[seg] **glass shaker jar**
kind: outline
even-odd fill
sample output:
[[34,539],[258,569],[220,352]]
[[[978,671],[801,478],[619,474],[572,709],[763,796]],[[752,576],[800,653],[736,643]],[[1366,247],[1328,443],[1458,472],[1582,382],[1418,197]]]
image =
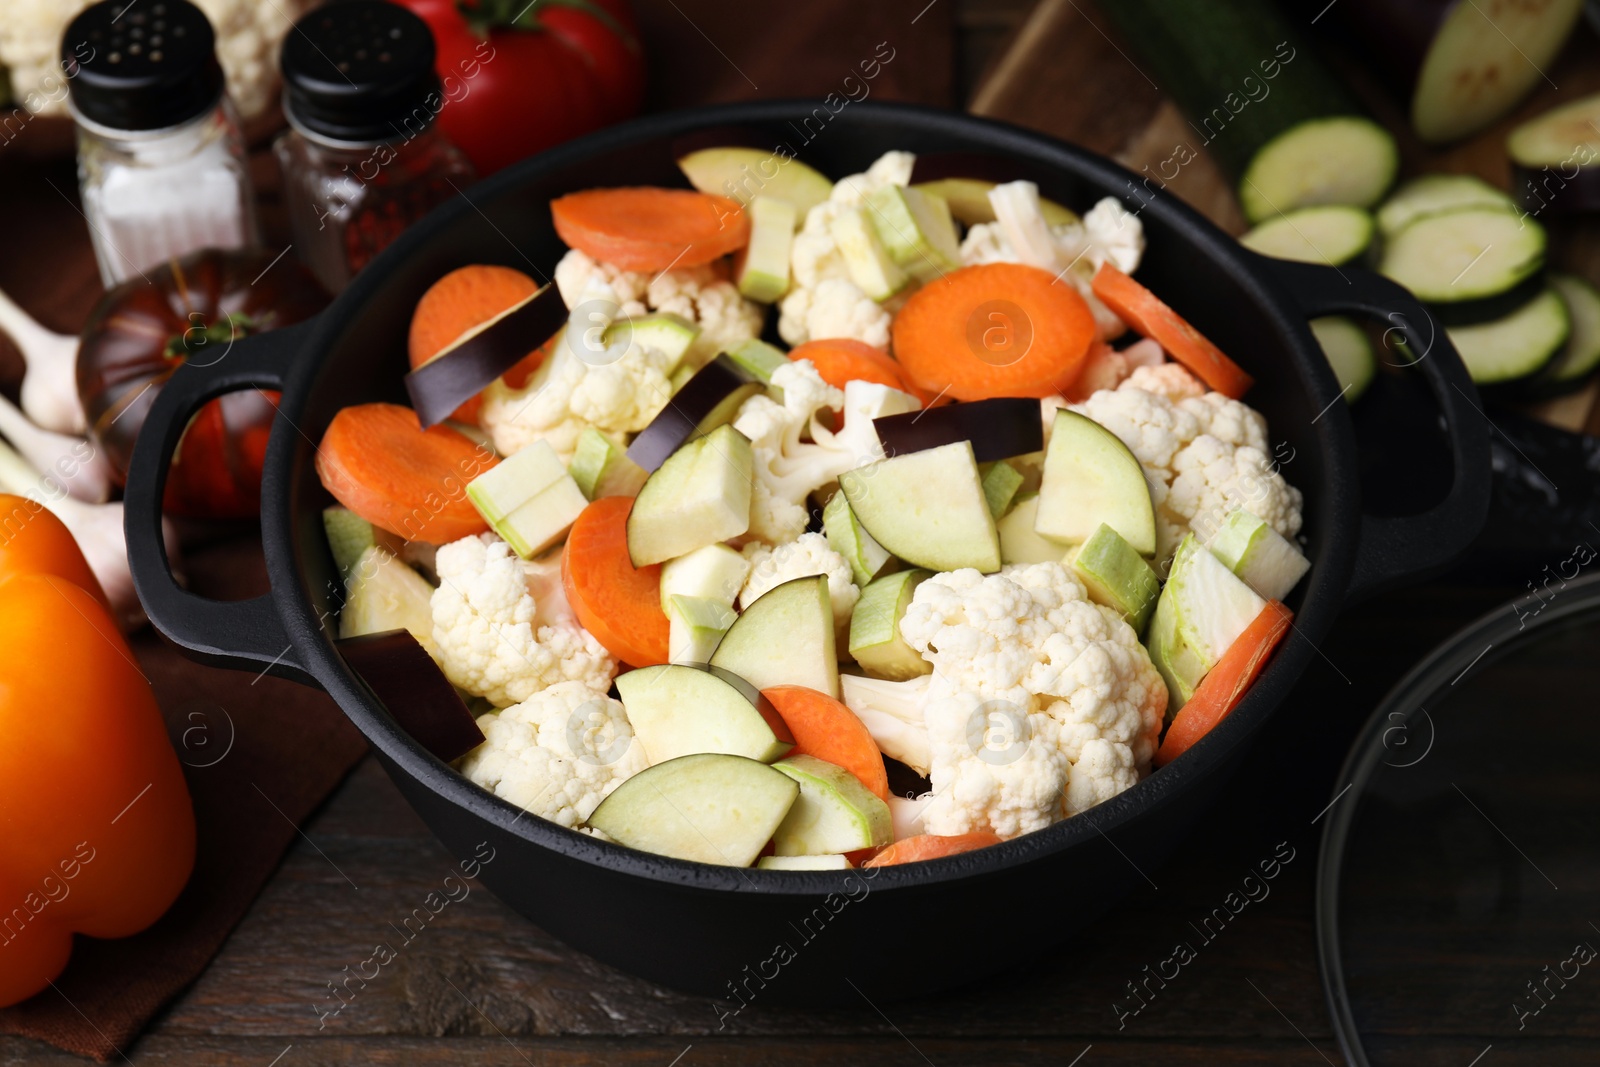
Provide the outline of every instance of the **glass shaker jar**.
[[237,248],[260,243],[239,120],[226,91],[211,26],[205,15],[187,0],[105,0],[83,10],[65,30],[60,51],[77,132],[80,192],[102,280],[107,287],[167,260],[204,247]]
[[305,15],[285,39],[281,62],[284,85],[284,111],[291,127],[273,145],[283,176],[284,196],[296,252],[329,291],[336,292],[410,224],[476,178],[469,162],[435,127],[436,114],[445,103],[434,67],[435,43],[427,24],[407,9],[381,0],[349,0],[317,8]]

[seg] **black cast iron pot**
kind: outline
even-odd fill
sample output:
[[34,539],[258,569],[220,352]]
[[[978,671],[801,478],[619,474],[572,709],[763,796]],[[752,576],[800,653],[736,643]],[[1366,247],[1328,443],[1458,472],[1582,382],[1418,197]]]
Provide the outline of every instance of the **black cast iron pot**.
[[[285,676],[329,691],[368,740],[398,787],[453,854],[465,857],[486,841],[495,852],[480,878],[509,905],[561,938],[606,962],[679,989],[739,1002],[878,1000],[967,982],[1057,946],[1139,885],[1196,819],[1309,662],[1337,612],[1348,600],[1437,571],[1467,546],[1482,524],[1488,497],[1488,428],[1462,364],[1424,309],[1400,288],[1368,272],[1284,263],[1258,257],[1151,183],[1090,152],[995,122],[910,106],[851,104],[820,127],[811,103],[769,102],[655,116],[614,128],[532,158],[437,209],[373,262],[323,314],[299,326],[249,338],[212,366],[181,368],[155,401],[134,454],[126,503],[129,553],[138,592],[157,629],[201,661]],[[314,445],[341,406],[379,400],[404,402],[405,338],[412,307],[434,279],[463,264],[497,262],[546,278],[563,251],[546,207],[553,196],[595,185],[684,184],[671,151],[674,140],[721,125],[744,127],[834,177],[861,171],[885,150],[977,152],[1011,158],[1052,199],[1083,209],[1109,194],[1141,214],[1149,245],[1139,278],[1218,343],[1258,379],[1247,400],[1268,417],[1280,469],[1305,494],[1305,539],[1313,567],[1292,598],[1295,630],[1235,712],[1183,758],[1091,812],[996,847],[933,862],[867,872],[758,872],[679,862],[610,845],[532,817],[470,783],[405,735],[334,649],[339,580],[322,532],[320,510],[331,502],[313,471]],[[249,386],[283,391],[264,470],[261,529],[272,592],[253,600],[226,604],[201,598],[174,584],[160,541],[158,508],[169,458],[191,414],[210,397]],[[1405,336],[1442,413],[1455,471],[1447,498],[1421,515],[1384,519],[1362,514],[1352,426],[1337,384],[1306,325],[1309,317],[1340,312],[1373,316]]]

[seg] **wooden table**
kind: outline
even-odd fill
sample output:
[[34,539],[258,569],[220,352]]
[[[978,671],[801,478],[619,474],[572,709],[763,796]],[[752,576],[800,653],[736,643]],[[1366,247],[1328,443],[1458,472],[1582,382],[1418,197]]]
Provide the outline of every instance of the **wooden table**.
[[[1145,872],[1150,883],[1058,956],[977,988],[929,999],[915,996],[920,976],[907,973],[905,1001],[820,1012],[752,1006],[721,1030],[714,1004],[623,975],[566,947],[478,888],[440,914],[337,1018],[320,1018],[330,989],[437,886],[454,864],[369,757],[303,829],[303,835],[210,968],[126,1053],[130,1063],[306,1067],[316,1064],[683,1064],[1057,1064],[1311,1064],[1339,1062],[1317,973],[1312,916],[1319,814],[1337,789],[1335,776],[1355,731],[1387,688],[1427,650],[1463,623],[1516,591],[1455,580],[1381,598],[1348,612],[1225,796],[1166,867]],[[0,168],[0,282],[57,328],[70,329],[99,286],[83,250],[51,255],[51,243],[76,230],[70,164]],[[1138,1016],[1120,1017],[1113,1003],[1129,1004],[1124,985],[1171,951],[1192,918],[1206,912],[1282,842],[1295,854],[1267,899],[1249,909]],[[958,5],[954,81],[965,89],[1006,64],[997,51],[1030,10],[1027,2]],[[1473,1019],[1442,1017],[1407,1032],[1426,1061],[1468,1064],[1481,1047]],[[1024,936],[1051,915],[956,916],[927,937]],[[82,1063],[36,1042],[0,1038],[0,1065]],[[1126,133],[1082,115],[1083,140],[1132,159]],[[1562,1062],[1565,1036],[1523,1045],[1521,1062]],[[978,99],[985,111],[1020,118],[1002,83]],[[1058,3],[1040,5],[1055,22],[1021,34],[1061,33],[1075,15]],[[1080,23],[1073,31],[1076,58],[1102,49]],[[46,281],[20,249],[40,249],[52,272]],[[1160,108],[1135,90],[1121,106]],[[1058,111],[1038,123],[1060,134]]]

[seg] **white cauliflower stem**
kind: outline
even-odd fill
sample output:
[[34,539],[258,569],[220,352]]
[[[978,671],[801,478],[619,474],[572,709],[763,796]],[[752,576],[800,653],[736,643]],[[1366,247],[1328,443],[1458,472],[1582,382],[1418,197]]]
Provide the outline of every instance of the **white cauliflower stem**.
[[435,562],[440,584],[432,595],[433,638],[441,668],[452,684],[501,708],[516,704],[559,682],[578,682],[594,693],[606,691],[617,664],[595,638],[576,624],[548,564],[525,565],[506,543],[489,534],[467,537],[439,548]]
[[[1011,566],[987,577],[970,569],[936,575],[920,585],[901,623],[901,635],[935,667],[934,674],[910,682],[861,685],[858,678],[844,684],[845,700],[872,729],[889,727],[881,743],[917,756],[909,700],[920,703],[933,794],[922,814],[928,833],[955,834],[987,829],[1007,837],[1039,829],[1085,810],[1133,785],[1148,768],[1159,736],[1167,699],[1166,688],[1133,632],[1116,613],[1089,601],[1079,581],[1060,563]],[[883,700],[893,685],[897,699]]]
[[460,760],[460,770],[468,779],[521,807],[568,828],[577,828],[619,783],[649,766],[641,745],[636,742],[622,704],[576,680],[557,683],[508,708],[478,717],[486,741]]
[[1300,531],[1302,495],[1283,478],[1272,462],[1265,418],[1244,403],[1206,390],[1190,373],[1175,363],[1136,368],[1116,389],[1098,391],[1073,408],[1114,432],[1137,457],[1145,471],[1156,512],[1159,560],[1169,558],[1186,531],[1203,537],[1237,507],[1248,508],[1290,539]]

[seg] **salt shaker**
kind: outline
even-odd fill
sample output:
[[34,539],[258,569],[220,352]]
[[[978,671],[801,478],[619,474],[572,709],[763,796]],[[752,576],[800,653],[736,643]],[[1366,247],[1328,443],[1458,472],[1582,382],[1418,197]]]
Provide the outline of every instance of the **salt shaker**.
[[260,243],[240,126],[216,58],[214,32],[204,13],[187,0],[104,0],[85,9],[66,27],[60,55],[69,80],[71,110],[76,124],[81,198],[101,275],[107,287],[165,261],[204,247],[237,248]]
[[437,130],[434,119],[445,102],[434,66],[435,43],[427,24],[406,8],[379,0],[348,0],[318,8],[303,16],[284,42],[281,62],[284,85],[284,111],[291,127],[275,143],[295,251],[329,291],[339,292],[361,268],[411,224],[476,177],[466,157]]

